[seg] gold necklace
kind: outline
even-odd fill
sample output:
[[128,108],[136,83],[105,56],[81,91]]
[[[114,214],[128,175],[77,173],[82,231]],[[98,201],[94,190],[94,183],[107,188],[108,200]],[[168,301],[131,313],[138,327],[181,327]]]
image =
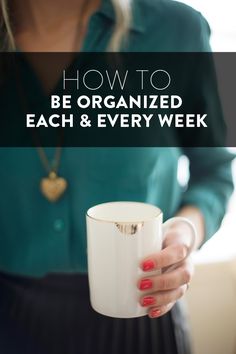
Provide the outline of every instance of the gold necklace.
[[[39,137],[34,129],[32,136],[35,142],[37,151],[42,164],[47,172],[48,176],[41,179],[40,182],[40,189],[43,195],[48,201],[52,202],[56,202],[65,192],[68,186],[67,180],[57,175],[61,157],[61,151],[62,149],[60,145],[55,148],[55,156],[51,165],[44,150],[40,145]],[[21,100],[22,104],[23,111],[25,112],[29,111],[29,105],[27,101],[27,97],[24,93],[24,87],[20,84],[23,80],[20,69],[17,64],[15,71],[18,79],[16,80],[17,86]]]
[[40,184],[40,189],[43,195],[47,200],[51,202],[55,202],[62,197],[66,190],[68,185],[67,179],[58,176],[58,172],[61,156],[62,147],[56,147],[54,159],[51,165],[44,150],[42,147],[37,147],[38,154],[43,165],[48,174],[48,176],[41,179]]

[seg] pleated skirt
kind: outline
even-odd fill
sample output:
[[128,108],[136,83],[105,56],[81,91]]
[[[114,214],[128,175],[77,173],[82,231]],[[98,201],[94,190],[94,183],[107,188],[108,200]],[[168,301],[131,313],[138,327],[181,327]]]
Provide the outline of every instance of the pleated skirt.
[[168,314],[156,319],[151,319],[146,316],[133,319],[117,319],[104,316],[97,313],[92,309],[89,300],[89,291],[87,275],[49,275],[44,278],[36,279],[7,275],[0,272],[0,354],[7,354],[191,354],[191,349],[188,326],[185,315],[179,303]]

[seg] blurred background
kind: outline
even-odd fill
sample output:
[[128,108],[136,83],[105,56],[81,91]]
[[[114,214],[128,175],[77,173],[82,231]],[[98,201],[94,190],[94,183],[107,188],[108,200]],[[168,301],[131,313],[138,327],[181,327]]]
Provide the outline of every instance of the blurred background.
[[[194,349],[194,354],[236,354],[236,192],[234,192],[229,204],[227,213],[221,227],[217,233],[198,251],[193,256],[195,263],[195,274],[190,286],[190,288],[186,295],[187,305]],[[236,161],[233,161],[233,167],[234,183],[236,186]],[[235,147],[232,151],[236,152]]]
[[[186,297],[194,349],[194,354],[236,354],[236,192],[234,192],[229,204],[227,213],[220,229],[193,257],[196,265],[195,275]],[[236,0],[215,1],[209,0],[183,0],[181,1],[193,7],[202,13],[209,23],[212,33],[211,44],[213,52],[236,52]],[[181,164],[188,164],[184,157],[180,162],[179,175],[180,182],[183,182],[188,176],[182,174]],[[233,170],[234,182],[236,186],[236,161],[233,162]],[[236,148],[230,148],[232,152],[236,153]]]
[[211,43],[213,51],[221,51],[219,52],[228,51],[226,52],[236,51],[236,22],[235,18],[236,8],[236,4],[235,0],[211,1],[213,0],[183,0],[181,1],[191,6],[201,12],[209,22],[212,32],[212,36]]

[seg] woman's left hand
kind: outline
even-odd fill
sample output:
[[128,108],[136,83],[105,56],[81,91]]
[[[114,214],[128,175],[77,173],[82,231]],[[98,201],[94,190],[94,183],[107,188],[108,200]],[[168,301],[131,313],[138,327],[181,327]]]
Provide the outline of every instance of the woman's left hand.
[[[148,308],[148,313],[149,317],[153,318],[162,316],[170,310],[178,299],[180,299],[185,293],[192,278],[194,266],[191,260],[188,256],[189,242],[191,239],[190,228],[182,223],[175,223],[166,233],[163,248],[160,252],[151,255],[143,260],[140,265],[145,274],[138,282],[138,287],[143,293],[140,299],[140,304],[143,306]],[[154,270],[160,270],[161,274],[155,275]]]

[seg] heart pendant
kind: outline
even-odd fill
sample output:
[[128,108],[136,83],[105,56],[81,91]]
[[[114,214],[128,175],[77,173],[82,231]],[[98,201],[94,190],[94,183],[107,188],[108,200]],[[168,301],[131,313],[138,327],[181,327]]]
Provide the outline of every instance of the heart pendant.
[[50,172],[49,176],[41,180],[40,187],[42,194],[51,202],[56,202],[64,193],[67,187],[67,182],[64,178],[60,177],[59,178],[55,172]]

